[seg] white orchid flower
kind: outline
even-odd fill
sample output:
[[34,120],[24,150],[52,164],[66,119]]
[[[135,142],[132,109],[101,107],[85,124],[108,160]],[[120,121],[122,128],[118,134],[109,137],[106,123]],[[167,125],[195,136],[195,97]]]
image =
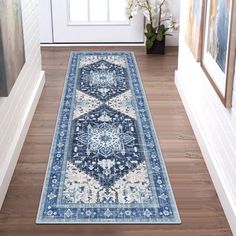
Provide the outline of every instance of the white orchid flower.
[[170,12],[168,5],[168,0],[127,0],[127,11],[126,11],[129,18],[130,19],[134,16],[138,14],[138,12],[141,12],[149,23],[151,24],[153,29],[156,27],[158,27],[163,24],[168,31],[170,31],[177,30],[178,26],[179,26],[177,20],[175,20]]

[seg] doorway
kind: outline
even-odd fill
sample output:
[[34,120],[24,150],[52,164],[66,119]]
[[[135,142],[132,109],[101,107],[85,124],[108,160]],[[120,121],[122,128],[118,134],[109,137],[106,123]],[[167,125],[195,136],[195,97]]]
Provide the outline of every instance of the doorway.
[[50,6],[52,34],[51,37],[53,43],[144,43],[144,20],[142,15],[136,15],[130,22],[126,15],[126,8],[127,0],[49,0],[45,0],[40,3],[42,4]]

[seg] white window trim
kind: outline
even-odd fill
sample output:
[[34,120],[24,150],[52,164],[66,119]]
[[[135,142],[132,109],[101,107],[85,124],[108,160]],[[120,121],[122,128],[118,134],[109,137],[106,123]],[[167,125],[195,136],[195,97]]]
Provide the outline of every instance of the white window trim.
[[129,26],[130,24],[130,22],[127,18],[127,22],[110,22],[109,5],[110,1],[108,0],[107,1],[107,22],[91,22],[90,19],[90,0],[88,0],[88,21],[82,22],[71,21],[70,12],[70,0],[67,0],[67,25],[70,26],[115,26],[119,25],[120,26]]

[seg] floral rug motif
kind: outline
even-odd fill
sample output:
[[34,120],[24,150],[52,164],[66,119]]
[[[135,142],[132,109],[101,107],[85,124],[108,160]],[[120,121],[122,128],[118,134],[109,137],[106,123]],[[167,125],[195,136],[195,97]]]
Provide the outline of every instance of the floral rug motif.
[[171,188],[146,99],[133,53],[129,52],[72,52],[69,64],[58,118],[46,176],[36,223],[43,224],[74,223],[151,223],[155,224],[162,223],[181,223]]

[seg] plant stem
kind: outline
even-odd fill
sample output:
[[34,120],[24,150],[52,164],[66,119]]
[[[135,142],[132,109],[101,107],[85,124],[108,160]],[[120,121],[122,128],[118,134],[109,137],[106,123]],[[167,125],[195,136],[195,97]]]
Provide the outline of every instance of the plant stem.
[[158,27],[161,25],[161,17],[162,11],[162,7],[166,0],[163,0],[159,7],[159,14]]
[[151,8],[149,1],[150,0],[146,0],[147,5],[150,17],[150,23],[153,29],[153,20]]
[[144,4],[140,4],[139,0],[138,2],[137,0],[137,6],[138,6],[143,9],[146,9],[148,11],[150,19],[150,23],[153,28],[153,21],[152,10],[151,6],[149,2],[149,0],[144,1],[147,3]]

